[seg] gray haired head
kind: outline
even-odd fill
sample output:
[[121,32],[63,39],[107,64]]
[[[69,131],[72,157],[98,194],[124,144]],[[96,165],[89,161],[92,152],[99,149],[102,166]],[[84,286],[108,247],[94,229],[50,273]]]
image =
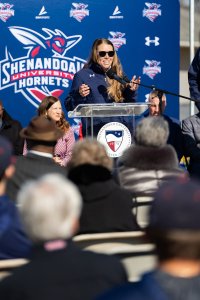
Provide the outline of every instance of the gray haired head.
[[76,228],[81,211],[82,203],[82,199],[77,187],[71,182],[60,174],[52,173],[43,176],[36,180],[27,181],[21,188],[18,194],[18,206],[22,222],[25,230],[30,239],[35,243],[39,243],[52,240],[61,239],[69,239],[75,232]]
[[160,147],[164,146],[167,142],[167,141],[169,134],[169,127],[167,121],[165,121],[163,117],[159,116],[153,116],[155,117],[148,116],[150,117],[143,118],[138,124],[136,128],[136,143],[139,145],[145,146]]

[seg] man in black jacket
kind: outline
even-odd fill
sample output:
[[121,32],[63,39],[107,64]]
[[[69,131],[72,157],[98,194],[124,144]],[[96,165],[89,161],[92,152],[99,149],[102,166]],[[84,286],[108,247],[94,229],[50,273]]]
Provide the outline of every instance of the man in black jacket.
[[18,157],[15,165],[16,169],[14,175],[9,180],[7,186],[7,193],[11,200],[16,200],[17,193],[21,186],[24,182],[31,179],[35,179],[42,175],[49,173],[57,173],[61,174],[66,175],[66,169],[58,164],[54,161],[53,156],[54,148],[58,139],[62,137],[63,133],[57,126],[54,121],[50,120],[43,116],[35,117],[30,121],[28,126],[20,131],[20,136],[26,140],[28,149],[28,153],[24,156],[20,156]]
[[180,161],[183,155],[183,140],[180,123],[177,119],[170,117],[165,114],[164,113],[167,103],[166,95],[164,93],[161,97],[162,101],[162,103],[160,106],[159,91],[152,91],[149,95],[149,99],[148,99],[151,104],[150,103],[148,114],[145,114],[145,117],[150,116],[158,116],[162,115],[165,120],[167,121],[169,128],[169,136],[167,142],[167,144],[169,144],[173,146],[177,154],[178,160]]
[[188,81],[190,93],[190,97],[193,99],[197,100],[199,102],[195,102],[195,104],[198,110],[200,110],[200,70],[200,49],[199,47],[189,67],[188,72]]
[[2,101],[0,99],[0,135],[3,136],[9,140],[13,147],[14,154],[17,155],[22,155],[23,151],[23,146],[24,142],[22,138],[20,137],[19,133],[22,128],[22,127],[19,121],[12,119],[12,118],[7,112],[4,108],[3,105]]

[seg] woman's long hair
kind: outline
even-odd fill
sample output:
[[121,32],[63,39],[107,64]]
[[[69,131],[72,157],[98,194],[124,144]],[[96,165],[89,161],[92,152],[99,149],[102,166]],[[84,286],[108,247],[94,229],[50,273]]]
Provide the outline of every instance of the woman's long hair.
[[[114,48],[114,46],[110,40],[103,38],[99,38],[101,39],[96,39],[93,44],[91,53],[89,58],[87,62],[84,66],[84,68],[88,67],[93,63],[97,63],[98,57],[98,46],[102,44],[106,44],[112,46],[113,50],[115,53],[113,58],[112,69],[119,77],[123,77],[123,71],[122,66]],[[109,96],[116,102],[123,102],[123,92],[124,88],[120,83],[113,79],[111,79],[107,77],[108,82],[108,86],[107,91]]]
[[[59,99],[53,96],[46,96],[41,102],[38,108],[38,115],[46,115],[48,118],[48,111],[52,105],[58,101],[60,101]],[[65,132],[67,132],[70,126],[66,119],[65,118],[64,112],[62,110],[62,114],[60,120],[57,122],[56,123],[59,128]]]

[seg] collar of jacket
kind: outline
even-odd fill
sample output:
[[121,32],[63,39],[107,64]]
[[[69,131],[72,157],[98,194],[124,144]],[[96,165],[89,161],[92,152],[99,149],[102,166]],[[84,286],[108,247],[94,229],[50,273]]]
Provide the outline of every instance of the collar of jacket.
[[171,145],[166,145],[162,147],[148,147],[136,145],[132,145],[123,155],[120,159],[119,162],[119,166],[123,166],[132,168],[136,168],[145,170],[149,170],[153,169],[156,170],[165,169],[178,168],[178,159],[176,153],[174,149]]
[[101,181],[102,182],[111,179],[111,173],[108,169],[104,167],[99,165],[84,164],[73,168],[69,170],[68,177],[71,180],[76,184],[80,184],[89,185],[92,183]]
[[99,64],[93,62],[93,64],[92,62],[90,66],[91,70],[94,70],[92,71],[98,74],[102,74],[105,75],[105,71],[103,70]]

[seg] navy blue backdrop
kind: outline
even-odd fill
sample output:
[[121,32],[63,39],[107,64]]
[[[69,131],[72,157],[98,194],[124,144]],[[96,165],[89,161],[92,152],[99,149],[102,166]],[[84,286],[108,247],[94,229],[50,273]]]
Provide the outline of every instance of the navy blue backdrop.
[[[0,98],[3,102],[5,107],[12,116],[20,121],[24,127],[32,116],[36,114],[37,106],[46,95],[56,95],[63,101],[68,93],[74,75],[83,65],[88,56],[93,42],[96,38],[103,37],[111,39],[115,46],[126,74],[131,78],[134,74],[141,77],[141,83],[148,85],[153,85],[179,94],[179,37],[180,9],[178,0],[162,0],[151,2],[147,2],[140,0],[93,0],[81,2],[74,2],[66,0],[55,1],[51,0],[42,1],[28,0],[11,0],[7,2],[0,2],[0,30],[1,34],[0,53]],[[167,114],[179,118],[179,99],[173,96],[168,96]],[[145,102],[145,96],[151,90],[140,86],[138,101]]]

